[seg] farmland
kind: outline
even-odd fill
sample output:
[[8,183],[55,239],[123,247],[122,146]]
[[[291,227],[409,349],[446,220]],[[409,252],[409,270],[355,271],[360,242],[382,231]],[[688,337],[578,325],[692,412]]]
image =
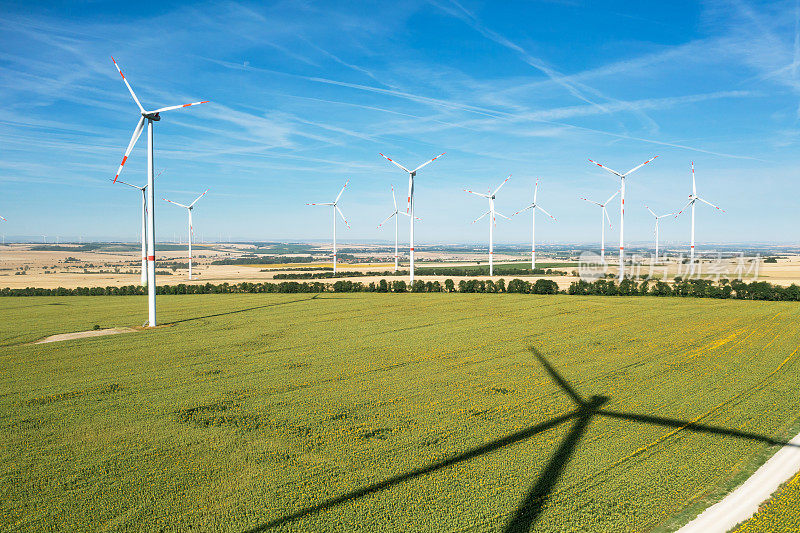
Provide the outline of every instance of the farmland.
[[670,530],[743,480],[787,437],[796,433],[800,400],[795,391],[800,374],[800,308],[793,303],[716,300],[472,294],[320,294],[199,295],[159,297],[161,327],[136,333],[39,345],[24,344],[48,335],[104,327],[142,325],[144,297],[7,298],[0,301],[0,421],[2,425],[0,522],[4,529],[61,530],[342,531],[475,531],[498,530],[585,531]]
[[739,525],[734,531],[738,533],[749,533],[765,531],[800,531],[800,515],[797,511],[800,500],[800,474],[797,474],[780,489],[776,493],[753,517]]

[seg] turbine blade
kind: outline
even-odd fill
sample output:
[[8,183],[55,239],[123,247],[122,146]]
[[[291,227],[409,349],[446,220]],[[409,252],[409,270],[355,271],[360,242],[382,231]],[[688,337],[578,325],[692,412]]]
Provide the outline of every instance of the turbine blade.
[[179,206],[187,209],[191,206],[189,206],[176,202],[170,200],[165,198],[161,198],[164,200],[168,202]]
[[535,204],[537,200],[538,190],[539,179],[538,178],[535,184],[534,196],[534,200],[533,203]]
[[495,214],[508,220],[510,220],[510,217],[506,216],[501,213],[497,211],[495,211]]
[[657,155],[634,168],[625,173],[623,177],[625,177],[639,169],[645,165],[651,162],[659,156]]
[[723,212],[725,212],[724,209],[722,209],[719,207],[707,201],[702,198],[698,197],[696,197],[697,199],[698,200],[705,203],[710,206],[715,208]]
[[690,200],[687,204],[682,207],[680,211],[676,214],[675,213],[675,218],[676,218],[689,206],[694,202],[694,198],[693,200]]
[[610,201],[620,193],[620,191],[621,190],[617,189],[614,194],[611,195],[603,205],[607,205]]
[[653,210],[651,209],[646,205],[645,206],[646,208],[654,217],[659,218]]
[[496,195],[497,193],[505,184],[511,177],[511,175],[509,175],[496,189],[492,194],[492,195]]
[[144,114],[145,110],[139,101],[128,81],[125,77],[112,55],[112,60],[115,66],[120,74],[130,93],[141,112]]
[[518,214],[528,210],[536,207],[536,204],[534,203],[518,211],[511,215],[512,217]]
[[540,210],[555,221],[557,219],[554,217],[548,212],[541,207],[537,205],[536,208]]
[[132,136],[121,163],[117,172],[112,182],[116,182],[134,146],[141,134],[144,124],[145,118],[141,116],[135,128]]
[[490,214],[491,210],[489,210],[479,217],[472,222],[473,224],[485,217],[486,215]]
[[[135,188],[141,190],[145,188],[147,186],[143,187],[137,186],[123,181],[121,180],[116,180],[119,183],[127,185],[133,188]],[[114,180],[109,180],[113,182]]]
[[394,212],[388,217],[380,223],[377,227],[379,228],[384,224],[387,222],[397,214],[397,212]]
[[426,162],[420,165],[411,172],[415,172],[434,161],[445,154],[446,153],[443,153]]
[[613,228],[613,224],[612,226],[611,220],[605,207],[604,205],[602,208],[602,209],[605,216],[609,224],[610,228],[614,229]]
[[693,196],[697,197],[696,192],[695,172],[695,171],[693,162],[691,162],[692,178],[692,182]]
[[603,207],[605,205],[600,203],[589,199],[584,197],[581,197],[581,199],[599,206]]
[[393,200],[393,203],[395,212],[399,211],[398,210],[396,200],[395,192],[392,184],[391,188]]
[[331,203],[307,203],[304,205],[319,206],[332,206],[335,204]]
[[337,203],[342,195],[345,189],[349,183],[349,179],[348,179],[345,184],[340,191],[340,193],[338,194],[334,203]]
[[200,199],[209,191],[209,189],[205,189],[207,190],[205,191],[200,195],[191,203],[189,207],[191,207]]
[[485,194],[476,192],[471,190],[466,189],[462,189],[466,192],[476,195],[486,198],[490,198],[490,195]]
[[338,206],[334,205],[334,207],[336,210],[340,215],[342,219],[348,228],[349,229],[350,228],[349,224],[346,219],[342,212]]
[[390,162],[406,172],[411,173],[411,171],[410,171],[403,166],[398,163],[390,158],[381,153],[380,154],[380,155]]
[[187,107],[200,104],[209,103],[209,101],[199,101],[201,102],[196,102],[180,105],[166,107],[155,110],[150,113],[158,113],[171,110]]
[[590,162],[617,176],[619,177],[623,177],[623,175],[618,172],[607,167],[597,162],[590,159],[589,160]]
[[407,200],[407,209],[406,213],[410,212],[411,197],[413,190],[413,174],[409,172],[409,188]]

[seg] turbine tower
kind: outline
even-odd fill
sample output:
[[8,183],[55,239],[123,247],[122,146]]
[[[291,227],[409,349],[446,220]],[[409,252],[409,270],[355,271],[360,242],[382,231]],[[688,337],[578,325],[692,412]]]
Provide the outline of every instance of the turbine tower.
[[338,212],[345,224],[349,230],[350,227],[346,219],[337,204],[349,182],[349,178],[341,189],[334,202],[324,203],[308,203],[305,205],[320,206],[329,206],[333,208],[333,271],[334,275],[337,271],[337,260],[336,237],[336,213]]
[[609,227],[613,229],[611,221],[606,209],[607,206],[614,197],[620,193],[618,189],[614,194],[607,199],[606,202],[602,203],[596,202],[584,197],[580,198],[586,201],[597,205],[601,207],[601,260],[605,265],[604,250],[604,233],[605,221],[608,220]]
[[[140,191],[142,196],[141,223],[141,276],[140,283],[143,287],[147,285],[147,275],[146,232],[147,206],[147,197],[146,193],[147,187],[147,183],[143,186],[136,186],[118,179],[118,182],[136,189]],[[155,179],[163,173],[163,169],[153,178]]]
[[475,223],[487,215],[490,215],[489,222],[489,277],[493,276],[493,229],[496,224],[495,214],[504,218],[509,219],[509,218],[495,210],[494,203],[496,196],[496,194],[511,177],[509,175],[492,193],[490,188],[489,190],[489,194],[478,193],[464,188],[464,191],[472,194],[486,198],[489,200],[489,210],[472,222],[473,224]]
[[420,165],[413,170],[409,170],[380,152],[381,156],[404,171],[409,174],[409,190],[407,204],[407,214],[409,214],[410,228],[410,236],[409,245],[410,253],[409,257],[410,261],[410,282],[413,283],[414,279],[414,191],[414,181],[417,171],[434,161],[446,153],[443,153]]
[[655,261],[657,262],[659,259],[659,220],[666,217],[671,216],[676,214],[674,213],[669,213],[662,215],[656,215],[656,213],[645,204],[646,209],[654,216],[655,220],[655,227],[654,231],[655,239]]
[[147,146],[147,170],[148,174],[147,193],[147,202],[149,206],[146,231],[147,235],[147,249],[148,323],[150,327],[156,327],[156,294],[155,271],[155,232],[154,201],[154,150],[153,123],[162,120],[159,113],[208,102],[204,101],[161,108],[151,111],[146,111],[141,104],[132,89],[113,57],[111,58],[114,63],[138,108],[141,114],[121,163],[113,181],[116,182],[124,166],[144,127],[146,120],[148,133]]
[[193,233],[192,212],[194,205],[208,192],[208,188],[190,204],[188,205],[181,204],[164,198],[163,199],[168,202],[187,209],[188,213],[189,235],[188,241],[189,259],[189,280],[193,279],[192,276],[192,251]]
[[[391,186],[392,196],[393,198],[394,210],[390,216],[385,219],[382,223],[377,226],[380,228],[387,222],[395,216],[395,242],[394,265],[394,271],[397,272],[398,270],[398,226],[399,228],[398,219],[398,215],[410,216],[406,213],[399,212],[397,205],[396,200],[395,194],[393,186]],[[416,220],[419,220],[418,216]]]
[[695,241],[695,204],[697,200],[701,201],[718,210],[725,212],[723,209],[697,196],[695,178],[694,165],[692,161],[691,165],[692,175],[692,194],[689,195],[689,202],[675,215],[676,219],[687,207],[691,206],[691,229],[690,252],[690,274],[694,274],[695,262],[694,264]]
[[620,210],[620,232],[619,245],[620,249],[619,254],[619,280],[621,281],[624,277],[624,214],[625,192],[625,181],[626,177],[658,157],[658,154],[652,158],[624,173],[620,173],[590,159],[588,160],[592,163],[617,176],[620,178],[620,195],[621,199]]
[[534,191],[534,199],[533,203],[512,215],[512,217],[529,209],[532,209],[532,243],[531,260],[532,270],[535,269],[536,254],[535,241],[535,218],[536,210],[538,209],[555,221],[557,220],[549,213],[547,211],[537,204],[538,188],[539,181],[537,178]]

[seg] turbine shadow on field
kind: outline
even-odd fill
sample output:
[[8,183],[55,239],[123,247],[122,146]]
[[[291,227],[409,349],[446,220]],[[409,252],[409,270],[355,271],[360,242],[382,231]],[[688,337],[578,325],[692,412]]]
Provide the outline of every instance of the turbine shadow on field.
[[[281,526],[319,512],[328,510],[344,503],[385,490],[404,482],[456,465],[528,439],[571,420],[573,425],[510,518],[504,529],[505,533],[520,533],[530,531],[545,508],[562,472],[575,452],[592,419],[597,415],[633,422],[659,425],[675,429],[662,438],[684,431],[734,437],[775,445],[791,445],[790,443],[754,433],[700,424],[696,421],[687,421],[664,417],[607,410],[602,408],[611,398],[595,394],[586,400],[560,375],[536,348],[528,348],[553,380],[571,399],[576,405],[575,409],[562,415],[442,460],[326,500],[247,530],[247,533],[255,533]],[[636,454],[644,452],[643,448]]]
[[288,304],[308,301],[317,299],[317,296],[314,297],[275,303],[266,304],[238,310],[224,312],[208,315],[177,320],[166,323],[169,325],[198,320],[223,316],[241,313],[265,308]]

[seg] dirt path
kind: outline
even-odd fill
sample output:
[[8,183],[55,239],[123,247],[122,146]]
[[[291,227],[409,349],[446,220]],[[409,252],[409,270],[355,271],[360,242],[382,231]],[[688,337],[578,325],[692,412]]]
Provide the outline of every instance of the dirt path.
[[107,329],[93,330],[53,335],[43,338],[34,342],[33,344],[37,344],[55,342],[90,337],[96,337],[116,334],[129,333],[139,331],[136,329],[125,327],[116,327]]
[[782,484],[794,476],[800,469],[800,433],[785,445],[759,469],[741,485],[719,502],[707,509],[691,522],[679,530],[679,533],[701,533],[726,532],[753,515],[762,503],[766,501],[778,488]]

